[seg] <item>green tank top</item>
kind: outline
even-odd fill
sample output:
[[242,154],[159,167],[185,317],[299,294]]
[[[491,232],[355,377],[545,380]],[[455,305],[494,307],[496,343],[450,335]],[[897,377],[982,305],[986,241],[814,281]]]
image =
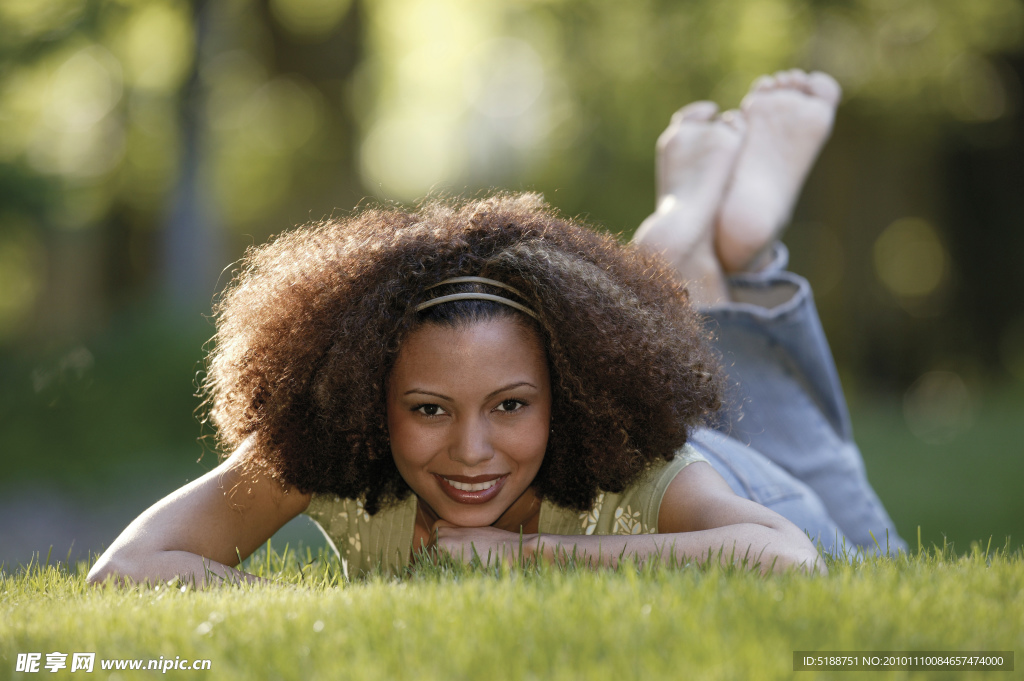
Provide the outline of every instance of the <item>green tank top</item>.
[[[397,573],[409,565],[417,508],[417,497],[413,494],[398,505],[384,509],[372,517],[365,511],[363,499],[344,499],[334,495],[314,494],[305,513],[315,521],[341,559],[347,563],[349,574],[354,576],[371,570],[378,564],[382,564],[386,572]],[[652,463],[636,481],[620,493],[600,492],[592,508],[582,513],[542,500],[538,528],[540,534],[563,535],[628,535],[657,533],[658,516],[665,491],[677,474],[690,463],[707,460],[687,443],[672,460]]]

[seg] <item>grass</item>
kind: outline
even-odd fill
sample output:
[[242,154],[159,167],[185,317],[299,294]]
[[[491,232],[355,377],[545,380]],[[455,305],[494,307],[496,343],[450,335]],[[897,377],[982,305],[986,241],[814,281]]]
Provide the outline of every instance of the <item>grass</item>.
[[[586,679],[665,678],[737,679],[834,678],[838,672],[793,672],[794,650],[919,651],[1011,651],[1024,649],[1024,552],[1006,547],[994,551],[976,544],[962,556],[940,546],[893,558],[869,557],[859,562],[829,561],[830,575],[819,578],[787,573],[764,577],[744,569],[690,566],[680,569],[624,562],[618,569],[593,571],[576,565],[504,568],[421,562],[399,579],[377,575],[350,580],[334,556],[263,548],[244,565],[249,572],[277,580],[273,585],[227,585],[200,592],[180,583],[98,590],[85,585],[86,562],[72,569],[39,563],[0,576],[0,679],[36,676],[14,674],[16,654],[24,652],[95,652],[101,658],[210,659],[212,671],[169,671],[166,678],[269,679]],[[873,671],[870,679],[937,678],[979,678],[988,673]],[[133,671],[109,678],[147,678],[159,672]]]
[[[710,679],[857,678],[858,672],[792,672],[794,650],[1024,650],[1024,495],[1020,494],[1024,457],[1019,456],[1024,387],[987,395],[972,428],[940,446],[921,442],[908,432],[899,404],[866,399],[852,405],[855,428],[871,480],[906,539],[921,525],[926,549],[898,559],[868,558],[855,565],[831,562],[828,577],[770,576],[718,568],[589,570],[551,567],[506,572],[459,566],[421,566],[402,578],[349,579],[332,556],[261,550],[245,564],[248,571],[278,580],[271,586],[233,586],[198,592],[179,584],[116,590],[91,589],[83,581],[88,565],[39,564],[0,571],[0,679],[37,677],[13,672],[18,652],[94,652],[101,658],[212,660],[212,671],[167,672],[168,678],[265,679],[497,679],[706,678]],[[88,344],[88,355],[65,349],[33,358],[0,357],[0,451],[18,453],[5,467],[5,485],[20,486],[42,481],[73,493],[87,490],[94,496],[120,495],[143,479],[196,476],[213,463],[208,453],[199,465],[192,381],[206,327],[173,334],[163,322],[131,325]],[[871,679],[982,677],[983,672],[867,672]],[[970,545],[972,537],[1013,537],[999,551]],[[155,672],[121,671],[111,679],[149,678]]]

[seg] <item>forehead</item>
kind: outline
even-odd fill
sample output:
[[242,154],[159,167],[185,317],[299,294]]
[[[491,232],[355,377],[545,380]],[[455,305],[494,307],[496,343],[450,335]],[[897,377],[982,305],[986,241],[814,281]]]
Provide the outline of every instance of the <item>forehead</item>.
[[547,362],[542,342],[536,331],[510,318],[500,317],[451,327],[427,323],[416,329],[403,343],[391,376],[392,382],[426,381],[450,384],[482,382],[491,383],[518,377],[547,381]]

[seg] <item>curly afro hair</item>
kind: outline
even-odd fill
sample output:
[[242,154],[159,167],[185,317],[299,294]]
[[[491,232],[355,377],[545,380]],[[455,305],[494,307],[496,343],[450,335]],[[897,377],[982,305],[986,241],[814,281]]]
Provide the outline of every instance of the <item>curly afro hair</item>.
[[[537,330],[546,348],[552,385],[552,435],[533,487],[538,496],[573,510],[589,510],[599,491],[622,492],[653,460],[668,460],[687,441],[688,429],[708,419],[720,406],[721,374],[709,338],[673,270],[657,257],[559,215],[536,194],[500,194],[486,199],[428,202],[415,211],[379,207],[297,229],[249,251],[215,309],[217,326],[203,390],[221,448],[229,452],[249,439],[251,462],[304,493],[330,493],[345,498],[363,498],[371,515],[413,493],[393,464],[386,423],[386,384],[404,338],[419,325],[513,314]],[[538,321],[504,305],[479,300],[444,303],[416,313],[416,304],[454,289],[426,289],[457,276],[483,276],[517,288]]]

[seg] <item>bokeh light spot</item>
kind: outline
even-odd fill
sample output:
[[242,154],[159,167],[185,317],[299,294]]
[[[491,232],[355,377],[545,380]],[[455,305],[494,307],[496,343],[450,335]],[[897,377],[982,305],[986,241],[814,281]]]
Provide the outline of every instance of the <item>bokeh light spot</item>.
[[957,119],[968,122],[983,122],[996,120],[1008,114],[1010,109],[1010,100],[1002,76],[990,61],[979,56],[971,54],[962,54],[951,62],[946,71],[943,83],[943,99],[949,111]]
[[90,44],[71,53],[49,75],[46,89],[36,101],[37,117],[25,131],[27,160],[34,169],[43,173],[78,178],[94,178],[108,173],[119,163],[123,152],[123,128],[117,116],[111,115],[122,98],[121,69],[118,60],[100,45]]
[[929,371],[917,379],[904,394],[904,414],[907,425],[913,435],[926,442],[933,444],[939,444],[950,441],[958,435],[970,428],[974,421],[973,397],[966,384],[959,374],[951,371]]
[[85,0],[3,0],[0,4],[0,24],[6,32],[12,33],[22,40],[33,40],[51,32],[59,31],[79,18],[86,5]]
[[97,123],[115,107],[121,98],[122,93],[120,64],[107,50],[98,45],[90,45],[74,54],[56,70],[51,81],[49,103],[45,115],[51,121],[59,121],[57,126],[82,130]]
[[192,63],[194,46],[194,34],[188,5],[183,3],[170,4],[159,2],[152,2],[141,5],[127,22],[122,35],[121,51],[128,81],[137,88],[165,93],[174,91],[182,84],[188,75]]
[[890,292],[900,298],[921,298],[934,293],[942,281],[946,271],[948,256],[935,228],[928,221],[918,218],[904,218],[891,223],[881,234],[874,245],[874,263],[877,276]]
[[524,41],[505,37],[491,40],[481,46],[476,55],[466,61],[470,67],[466,79],[466,96],[468,101],[484,114],[493,117],[512,117],[521,115],[537,100],[544,88],[545,78],[543,63],[535,50]]
[[846,94],[856,93],[869,77],[871,67],[869,47],[870,39],[862,27],[851,17],[837,9],[831,9],[824,12],[811,42],[811,61],[816,69],[825,71],[833,76],[841,83]]
[[460,155],[464,152],[453,133],[454,121],[444,117],[410,116],[381,121],[371,129],[362,146],[362,171],[367,185],[379,189],[385,196],[403,200],[410,200],[423,196],[439,183],[457,176],[461,169]]
[[94,178],[107,174],[116,168],[123,156],[124,148],[124,130],[118,121],[105,119],[100,123],[86,130],[41,128],[37,130],[28,153],[28,159],[31,166],[42,173],[61,175],[71,178]]
[[231,50],[205,61],[201,67],[202,76],[207,86],[208,93],[206,105],[207,119],[211,127],[218,130],[242,127],[249,124],[251,111],[246,104],[253,94],[266,83],[268,78],[265,69],[250,52],[242,50]]
[[288,31],[294,35],[312,39],[321,39],[333,31],[346,14],[351,4],[351,0],[270,0],[270,9],[275,19]]
[[[235,54],[204,75],[215,88],[209,104],[211,127],[215,132],[214,153],[209,167],[213,174],[216,195],[227,220],[238,227],[258,218],[284,201],[287,196],[292,171],[300,161],[296,157],[323,126],[325,103],[315,88],[296,78],[283,76],[264,82],[257,80],[260,72],[250,60],[240,53]],[[242,82],[231,83],[227,75],[233,72],[243,74]]]

